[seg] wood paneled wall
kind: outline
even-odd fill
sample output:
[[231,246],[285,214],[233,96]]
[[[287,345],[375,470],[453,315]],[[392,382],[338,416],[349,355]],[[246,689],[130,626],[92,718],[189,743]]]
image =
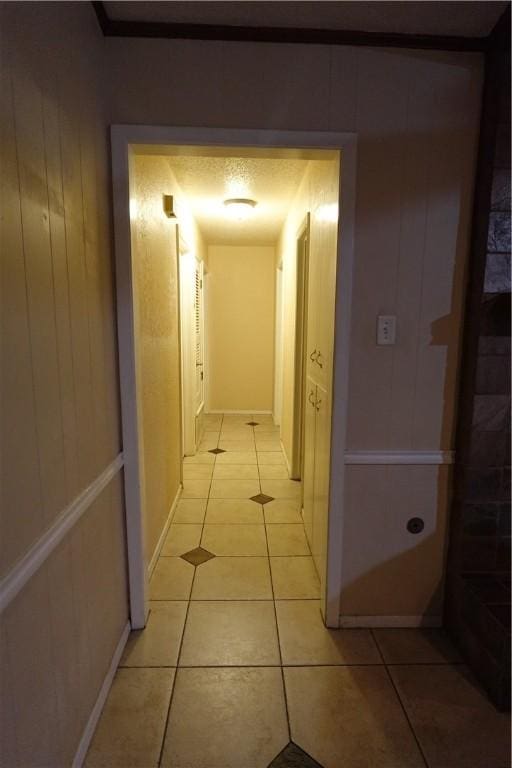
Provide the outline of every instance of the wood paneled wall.
[[[109,189],[108,135],[102,93],[102,39],[89,3],[2,3],[1,8],[2,103],[1,178],[1,445],[2,449],[1,526],[1,573],[4,577],[67,507],[119,455],[120,439]],[[7,721],[0,727],[2,763],[10,766],[69,765],[127,619],[123,487],[121,473],[115,477],[12,602],[2,617],[2,695]]]

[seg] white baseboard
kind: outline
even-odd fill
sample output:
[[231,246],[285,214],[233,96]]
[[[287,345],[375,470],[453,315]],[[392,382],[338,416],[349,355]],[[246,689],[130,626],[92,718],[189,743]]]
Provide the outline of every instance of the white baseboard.
[[120,638],[115,650],[108,670],[89,718],[83,733],[72,763],[72,768],[81,768],[84,761],[102,711],[109,692],[131,629],[130,623],[128,621],[123,630]]
[[291,477],[291,466],[283,443],[281,439],[280,442],[281,448],[288,474],[289,477]]
[[178,502],[182,492],[182,485],[180,484],[175,498],[172,504],[167,518],[156,546],[148,567],[148,580],[151,578],[166,537]]
[[272,415],[272,410],[213,410],[211,409],[206,412],[205,410],[205,415],[211,414],[215,415],[224,414],[237,415],[235,414],[246,415]]
[[342,628],[407,628],[430,627],[442,627],[442,616],[340,616],[339,625]]

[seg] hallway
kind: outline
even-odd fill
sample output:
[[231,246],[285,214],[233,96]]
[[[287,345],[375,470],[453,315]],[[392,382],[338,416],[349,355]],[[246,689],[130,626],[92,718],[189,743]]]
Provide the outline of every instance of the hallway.
[[184,488],[150,583],[150,614],[146,630],[130,637],[86,760],[86,766],[172,766],[176,768],[358,767],[409,768],[428,766],[506,765],[506,717],[497,714],[468,677],[457,655],[438,630],[326,630],[320,617],[318,581],[307,543],[300,513],[300,484],[289,480],[276,428],[268,415],[208,415],[198,453],[183,462]]

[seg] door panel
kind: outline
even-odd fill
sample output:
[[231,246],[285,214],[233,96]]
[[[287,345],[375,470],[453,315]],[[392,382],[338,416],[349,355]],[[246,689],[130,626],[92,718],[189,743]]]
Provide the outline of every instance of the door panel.
[[304,446],[303,469],[303,514],[306,533],[310,548],[312,547],[313,541],[313,518],[314,496],[315,452],[315,429],[316,413],[315,409],[316,395],[316,383],[309,377],[307,377],[305,389],[304,416]]
[[194,337],[195,347],[194,351],[195,361],[195,414],[198,415],[204,406],[204,345],[203,341],[204,335],[203,283],[203,262],[196,262],[195,272],[194,299]]
[[325,388],[317,384],[315,410],[315,463],[313,496],[312,553],[322,587],[321,592],[322,612],[325,616],[326,558],[327,554],[329,478],[330,436],[330,417],[331,411],[328,392]]

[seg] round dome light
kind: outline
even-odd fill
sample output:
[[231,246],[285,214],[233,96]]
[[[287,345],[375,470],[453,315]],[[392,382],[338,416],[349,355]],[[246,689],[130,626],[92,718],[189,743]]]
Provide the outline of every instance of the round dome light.
[[245,198],[232,198],[224,200],[227,215],[231,218],[239,221],[247,219],[252,215],[257,204],[256,200]]

